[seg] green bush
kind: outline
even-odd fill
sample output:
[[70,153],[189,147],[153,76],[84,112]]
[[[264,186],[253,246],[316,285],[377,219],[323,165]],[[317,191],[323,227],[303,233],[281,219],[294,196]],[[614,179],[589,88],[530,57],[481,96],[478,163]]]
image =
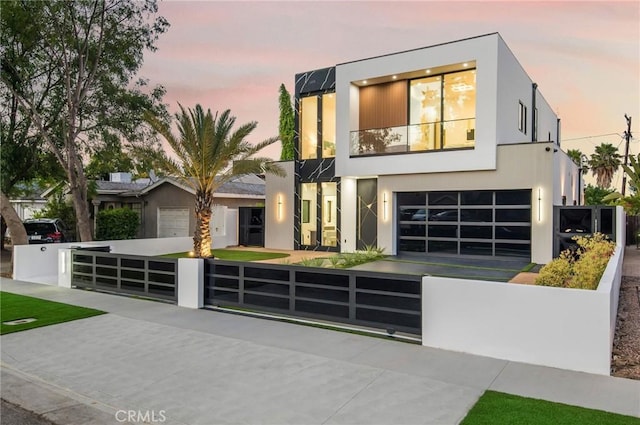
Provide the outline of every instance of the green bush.
[[553,260],[542,268],[535,282],[538,285],[596,290],[609,260],[615,250],[615,244],[604,235],[599,232],[591,236],[578,236],[573,238],[577,244],[577,250],[564,250],[559,257]]
[[103,210],[98,212],[96,220],[96,240],[116,240],[131,239],[135,238],[139,224],[139,218],[136,212],[127,208],[117,208],[119,209]]

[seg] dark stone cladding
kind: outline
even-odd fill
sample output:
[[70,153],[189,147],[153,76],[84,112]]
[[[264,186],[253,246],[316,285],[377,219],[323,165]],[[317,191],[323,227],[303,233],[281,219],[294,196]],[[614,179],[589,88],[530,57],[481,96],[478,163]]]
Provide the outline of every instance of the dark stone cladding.
[[[319,158],[303,160],[296,159],[294,167],[295,179],[295,189],[294,194],[296,206],[294,216],[294,246],[296,250],[333,251],[339,251],[339,247],[331,247],[316,245],[305,246],[300,244],[300,207],[301,203],[300,194],[301,183],[337,182],[337,219],[339,224],[341,215],[340,204],[340,179],[335,177],[335,158]],[[295,158],[300,158],[299,137],[299,128],[300,98],[309,95],[319,95],[335,92],[335,66],[301,73],[295,75],[294,110],[295,115],[294,132]],[[318,229],[321,229],[321,210],[316,215]],[[340,229],[338,225],[337,232],[338,244],[340,241]],[[318,140],[321,140],[321,129],[319,125],[318,132]],[[321,147],[318,145],[318,154],[321,155]]]
[[295,166],[295,175],[296,181],[308,182],[331,181],[335,175],[335,158],[325,158],[321,159],[313,159],[296,161]]
[[298,98],[302,94],[317,92],[331,92],[335,91],[335,67],[325,68],[296,74],[295,79],[295,97]]

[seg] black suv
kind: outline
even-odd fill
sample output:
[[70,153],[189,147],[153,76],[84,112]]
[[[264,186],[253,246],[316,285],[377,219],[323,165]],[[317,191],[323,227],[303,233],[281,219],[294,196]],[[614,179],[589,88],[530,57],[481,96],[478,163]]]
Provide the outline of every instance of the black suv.
[[70,242],[69,234],[68,230],[64,224],[60,219],[54,219],[45,218],[41,219],[30,219],[25,221],[24,224],[30,244],[53,243]]

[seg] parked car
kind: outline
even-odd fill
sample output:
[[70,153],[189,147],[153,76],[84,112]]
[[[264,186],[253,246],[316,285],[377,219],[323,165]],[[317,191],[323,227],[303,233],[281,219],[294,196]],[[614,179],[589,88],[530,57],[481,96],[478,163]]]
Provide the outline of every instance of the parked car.
[[30,219],[23,222],[28,236],[29,244],[55,243],[68,242],[72,241],[69,236],[69,232],[67,228],[61,220],[56,218],[44,218],[40,219]]

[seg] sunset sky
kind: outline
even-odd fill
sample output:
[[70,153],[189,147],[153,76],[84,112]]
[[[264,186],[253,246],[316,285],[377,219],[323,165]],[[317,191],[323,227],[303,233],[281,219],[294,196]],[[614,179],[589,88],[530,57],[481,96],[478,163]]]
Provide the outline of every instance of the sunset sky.
[[[624,113],[632,117],[632,130],[636,138],[631,144],[633,153],[640,153],[640,5],[637,1],[619,2],[342,2],[257,2],[165,1],[159,3],[159,13],[168,19],[172,27],[159,39],[157,52],[147,54],[140,75],[167,88],[165,100],[173,113],[177,110],[177,101],[189,108],[198,103],[215,111],[230,108],[239,123],[256,120],[259,124],[251,140],[258,141],[278,134],[278,87],[283,82],[293,94],[295,73],[335,65],[340,63],[498,31],[562,121],[563,149],[578,148],[589,155],[595,146],[603,142],[619,145],[623,154],[622,132],[626,129]],[[268,156],[279,157],[279,145],[267,152]]]

